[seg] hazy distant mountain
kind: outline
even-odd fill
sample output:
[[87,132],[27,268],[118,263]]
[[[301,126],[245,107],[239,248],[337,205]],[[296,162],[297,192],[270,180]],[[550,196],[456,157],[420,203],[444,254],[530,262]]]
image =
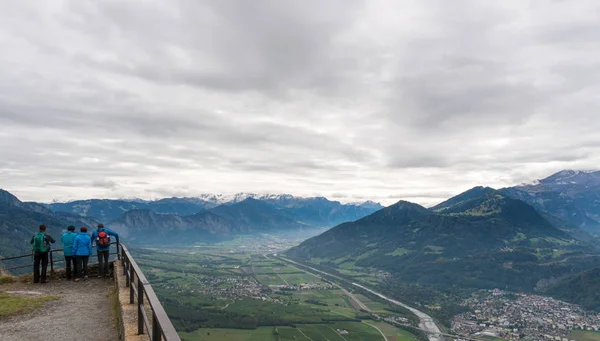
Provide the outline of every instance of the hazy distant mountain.
[[360,203],[355,203],[343,204],[337,201],[332,201],[322,197],[313,197],[307,198],[294,196],[289,194],[266,194],[244,193],[239,193],[232,195],[225,195],[205,194],[198,197],[214,203],[220,204],[231,205],[249,199],[254,199],[268,203],[280,209],[285,210],[287,215],[296,220],[305,224],[322,227],[331,227],[339,224],[343,222],[354,221],[383,208],[380,204],[372,201],[368,201]]
[[521,200],[530,204],[540,211],[546,213],[556,219],[556,223],[576,227],[595,235],[600,235],[600,171],[581,171],[565,170],[538,181],[533,184],[517,186],[500,190],[506,195]]
[[128,200],[96,199],[82,200],[64,203],[53,203],[48,205],[54,212],[61,211],[68,212],[82,216],[90,216],[106,222],[119,218],[123,213],[132,210],[146,209],[159,213],[167,213],[183,215],[188,215],[197,213],[216,206],[214,203],[209,202],[196,198],[166,198],[154,201]]
[[383,208],[380,204],[372,202],[367,202],[359,204],[342,204],[337,201],[331,201],[323,197],[304,198],[289,196],[280,196],[278,197],[262,198],[261,200],[271,204],[286,212],[291,218],[308,225],[324,227],[331,227],[344,222],[348,222],[357,220]]
[[342,222],[353,221],[372,213],[382,208],[378,203],[368,202],[357,204],[343,204],[320,197],[312,198],[305,198],[297,197],[287,194],[264,194],[238,193],[234,195],[204,194],[195,198],[166,198],[154,201],[94,199],[76,201],[65,203],[54,203],[47,205],[54,212],[63,211],[83,216],[94,217],[105,222],[109,222],[119,218],[125,212],[132,210],[150,210],[156,213],[175,214],[184,216],[191,215],[223,205],[231,206],[249,199],[266,203],[277,210],[284,211],[283,215],[301,224],[317,227],[332,227]]
[[[342,224],[304,242],[288,251],[289,256],[300,259],[309,259],[335,268],[362,267],[382,269],[392,272],[401,280],[431,284],[460,285],[475,287],[495,287],[502,286],[522,290],[532,290],[540,280],[568,274],[598,264],[598,257],[583,257],[590,249],[555,227],[546,220],[532,207],[524,202],[507,197],[490,188],[476,187],[429,210],[419,205],[403,201],[374,213],[355,222]],[[571,259],[564,261],[567,253]]]
[[230,220],[209,212],[202,212],[192,215],[183,216],[172,214],[160,214],[150,210],[132,210],[125,213],[119,218],[109,224],[109,227],[119,232],[127,240],[157,243],[178,242],[191,242],[204,240],[209,241],[213,241],[220,238],[213,235],[220,235],[225,236],[244,232]]
[[240,202],[229,205],[221,205],[210,210],[210,212],[228,219],[233,222],[241,229],[245,231],[259,232],[264,232],[276,230],[281,230],[300,229],[308,226],[300,223],[294,219],[289,217],[284,210],[278,208],[266,202],[250,198],[248,198]]
[[[68,225],[83,226],[92,226],[96,225],[96,221],[92,219],[84,218],[65,213],[54,213],[42,205],[34,203],[22,202],[12,194],[4,190],[0,190],[0,236],[0,257],[4,257],[28,253],[31,251],[30,240],[31,236],[37,231],[39,225],[43,224],[47,225],[49,233],[59,240],[60,234],[65,230]],[[63,248],[59,241],[53,248]]]
[[112,222],[109,226],[124,234],[127,239],[148,242],[159,242],[175,241],[184,242],[211,241],[229,237],[238,234],[268,233],[273,234],[296,234],[310,232],[315,228],[300,223],[286,215],[286,212],[272,205],[262,201],[249,198],[240,202],[228,205],[223,204],[210,210],[191,215],[159,214],[150,210],[133,210],[126,212],[118,219]]

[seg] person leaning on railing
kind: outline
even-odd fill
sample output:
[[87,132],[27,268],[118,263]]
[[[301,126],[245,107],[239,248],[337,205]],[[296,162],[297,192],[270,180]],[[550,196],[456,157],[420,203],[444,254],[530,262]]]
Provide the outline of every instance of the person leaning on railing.
[[109,263],[110,247],[110,236],[114,236],[118,244],[119,242],[119,235],[115,232],[109,229],[105,228],[103,224],[99,222],[97,231],[93,231],[92,240],[96,244],[99,267],[99,273],[98,277],[100,278],[105,276],[110,277]]
[[[48,283],[47,279],[47,275],[48,255],[50,248],[50,243],[55,243],[55,240],[50,234],[46,233],[46,226],[42,224],[39,228],[38,232],[32,236],[30,244],[32,244],[34,256],[33,283]],[[42,267],[41,272],[41,277],[40,274],[40,262]]]

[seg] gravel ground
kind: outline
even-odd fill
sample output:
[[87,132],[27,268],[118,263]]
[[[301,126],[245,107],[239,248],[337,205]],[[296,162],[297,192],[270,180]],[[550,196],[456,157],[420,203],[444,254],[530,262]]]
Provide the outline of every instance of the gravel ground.
[[59,296],[58,300],[49,302],[45,307],[37,310],[30,314],[11,317],[6,319],[0,319],[0,341],[23,341],[27,340],[36,341],[63,340],[83,341],[105,341],[118,340],[111,304],[108,294],[115,283],[109,279],[90,278],[88,281],[72,282],[64,279],[52,281],[46,284],[27,284],[21,283],[0,285],[0,291],[21,295],[46,295]]

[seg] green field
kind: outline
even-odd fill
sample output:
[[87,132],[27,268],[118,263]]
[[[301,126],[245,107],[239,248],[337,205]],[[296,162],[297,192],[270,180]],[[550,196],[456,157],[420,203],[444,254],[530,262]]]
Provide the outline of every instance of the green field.
[[364,323],[377,327],[381,330],[388,340],[405,341],[416,341],[414,335],[407,331],[399,329],[386,323],[379,322],[375,321],[365,321]]
[[322,281],[316,277],[312,275],[305,273],[296,273],[288,274],[290,273],[286,274],[280,274],[281,277],[291,285],[303,284],[310,283],[321,283]]
[[[203,329],[189,333],[179,333],[183,341],[293,341],[328,341],[385,341],[381,333],[371,326],[360,322],[354,322],[352,323],[319,324],[299,325],[295,328],[291,327],[261,327],[254,330],[226,329]],[[370,324],[375,325],[383,331],[385,335],[396,336],[400,336],[397,340],[408,341],[415,340],[405,334],[409,332],[401,331],[385,324],[369,321]]]
[[[135,256],[147,277],[152,284],[168,314],[183,340],[288,341],[296,340],[331,341],[385,340],[375,326],[392,339],[412,341],[411,334],[390,325],[371,320],[367,313],[356,310],[345,293],[319,278],[281,260],[261,254],[212,245],[207,247],[182,248],[177,252],[158,252],[146,249],[135,250]],[[387,314],[386,305],[372,300],[361,295],[361,299],[373,310]],[[352,271],[353,264],[346,264],[348,271]]]
[[380,313],[384,313],[388,312],[389,313],[386,309],[390,307],[390,305],[388,304],[378,302],[374,301],[367,297],[361,294],[355,294],[353,295],[357,298],[363,303],[370,309],[375,312]]
[[578,330],[571,332],[568,336],[569,341],[570,340],[583,341],[600,341],[600,332],[585,331],[579,330]]

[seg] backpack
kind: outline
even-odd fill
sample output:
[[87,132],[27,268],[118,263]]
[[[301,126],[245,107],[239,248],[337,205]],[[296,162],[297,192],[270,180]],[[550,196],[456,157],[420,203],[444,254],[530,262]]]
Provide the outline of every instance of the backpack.
[[97,241],[97,245],[103,247],[108,247],[110,244],[110,237],[105,230],[101,230],[98,232]]
[[49,249],[47,245],[46,236],[47,235],[43,232],[39,232],[34,236],[33,241],[33,251],[37,253],[43,253],[48,251]]

